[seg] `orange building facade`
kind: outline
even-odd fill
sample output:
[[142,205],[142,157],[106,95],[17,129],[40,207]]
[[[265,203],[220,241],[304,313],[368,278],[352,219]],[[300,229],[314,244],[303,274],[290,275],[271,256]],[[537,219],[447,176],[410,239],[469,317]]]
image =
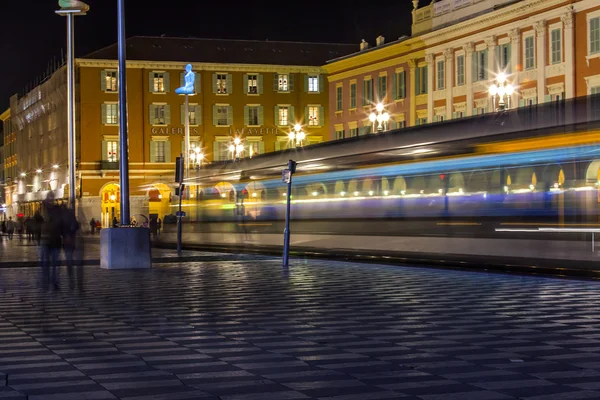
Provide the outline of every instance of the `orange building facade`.
[[523,0],[519,1],[497,0],[438,0],[421,7],[418,0],[413,0],[413,16],[412,35],[387,44],[379,37],[374,48],[370,48],[366,42],[361,43],[361,52],[330,61],[325,67],[329,77],[330,105],[329,132],[338,139],[370,133],[374,130],[368,116],[380,101],[390,115],[388,130],[491,112],[497,109],[496,98],[490,95],[489,88],[496,83],[501,72],[515,89],[509,100],[511,107],[527,106],[600,92],[600,3],[594,0]]

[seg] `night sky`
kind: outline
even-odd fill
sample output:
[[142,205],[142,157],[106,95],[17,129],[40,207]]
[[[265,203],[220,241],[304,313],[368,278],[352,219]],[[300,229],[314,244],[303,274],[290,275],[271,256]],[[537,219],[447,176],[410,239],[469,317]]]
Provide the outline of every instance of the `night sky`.
[[[388,42],[410,33],[412,2],[408,0],[387,1],[378,8],[374,2],[369,9],[350,1],[260,1],[240,3],[236,2],[196,0],[126,0],[126,28],[128,37],[139,35],[237,39],[274,40],[356,43],[358,52],[358,44],[362,38],[374,45],[376,36],[382,34]],[[44,74],[53,58],[59,60],[65,48],[66,24],[65,19],[53,13],[58,7],[58,0],[3,0],[0,29],[0,74],[3,78],[0,82],[0,113],[7,108],[11,94],[22,93],[26,86]],[[117,41],[117,0],[88,0],[91,9],[87,16],[76,18],[76,57],[80,57]]]

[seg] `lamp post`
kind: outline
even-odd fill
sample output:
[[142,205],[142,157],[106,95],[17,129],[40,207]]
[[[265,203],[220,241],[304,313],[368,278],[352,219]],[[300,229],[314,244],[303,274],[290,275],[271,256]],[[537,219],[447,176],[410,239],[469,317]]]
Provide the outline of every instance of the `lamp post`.
[[229,147],[229,150],[232,154],[232,159],[237,162],[242,155],[244,151],[244,146],[242,143],[241,139],[236,137],[233,142]]
[[75,99],[74,44],[74,17],[85,15],[89,9],[88,5],[78,0],[59,0],[59,6],[62,8],[55,13],[61,16],[65,16],[67,20],[67,123],[68,145],[68,161],[69,205],[71,209],[75,209],[76,179],[75,181],[76,159],[76,152],[75,113]]
[[515,89],[512,84],[508,83],[507,79],[505,74],[501,72],[497,76],[496,80],[497,84],[492,84],[489,88],[489,93],[492,97],[494,110],[499,111],[507,110],[511,108],[511,97]]
[[198,214],[199,181],[198,183],[199,173],[200,169],[205,156],[202,152],[201,148],[194,145],[191,149],[189,154],[190,164],[196,171],[196,191],[195,195],[196,201],[196,221],[200,220]]
[[[382,103],[378,103],[376,106],[377,113],[373,112],[369,115],[369,120],[373,123],[373,132],[382,132],[387,130],[388,126],[388,122],[390,117],[388,113],[384,111],[384,106]],[[377,127],[376,123],[377,121]]]
[[294,147],[301,146],[302,146],[304,140],[305,140],[306,136],[305,132],[302,130],[302,126],[299,124],[295,124],[293,129],[288,135],[290,141],[293,145]]

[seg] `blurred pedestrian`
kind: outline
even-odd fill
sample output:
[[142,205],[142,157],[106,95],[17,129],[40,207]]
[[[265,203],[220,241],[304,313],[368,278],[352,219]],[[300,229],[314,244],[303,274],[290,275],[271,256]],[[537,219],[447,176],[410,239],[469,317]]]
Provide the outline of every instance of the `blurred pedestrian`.
[[7,232],[9,240],[12,240],[14,235],[15,227],[14,220],[13,222],[12,217],[9,217],[9,219],[7,222]]
[[159,216],[157,220],[157,234],[159,237],[161,232],[162,226],[162,221]]
[[91,230],[91,235],[95,235],[96,231],[96,220],[92,217],[89,223]]
[[39,211],[36,211],[36,212],[33,219],[34,221],[34,239],[37,244],[40,245],[42,228],[44,221],[43,217]]
[[72,290],[75,286],[75,279],[77,274],[77,281],[81,286],[82,276],[82,262],[81,257],[78,257],[77,266],[78,266],[77,271],[73,271],[74,263],[74,257],[77,245],[77,234],[80,228],[80,226],[77,220],[74,210],[70,209],[64,206],[61,209],[62,243],[66,261],[69,280],[69,286]]
[[114,216],[112,222],[112,226],[113,228],[117,228],[119,225],[119,223],[116,217],[117,216]]
[[42,270],[42,283],[44,290],[47,290],[49,283],[53,285],[54,289],[59,289],[59,281],[57,273],[57,268],[59,253],[62,246],[62,217],[60,208],[54,202],[54,195],[50,191],[43,203],[43,214],[44,222],[42,226],[41,248]]
[[16,224],[16,231],[20,242],[21,241],[23,240],[23,236],[24,226],[22,218],[18,218]]

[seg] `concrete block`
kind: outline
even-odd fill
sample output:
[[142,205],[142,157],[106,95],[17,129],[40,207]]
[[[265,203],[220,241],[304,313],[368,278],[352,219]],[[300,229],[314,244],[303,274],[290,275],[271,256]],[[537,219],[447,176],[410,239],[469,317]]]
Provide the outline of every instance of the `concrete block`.
[[100,256],[101,268],[106,269],[138,269],[151,268],[150,230],[146,228],[105,228],[100,231],[100,239],[101,247]]

